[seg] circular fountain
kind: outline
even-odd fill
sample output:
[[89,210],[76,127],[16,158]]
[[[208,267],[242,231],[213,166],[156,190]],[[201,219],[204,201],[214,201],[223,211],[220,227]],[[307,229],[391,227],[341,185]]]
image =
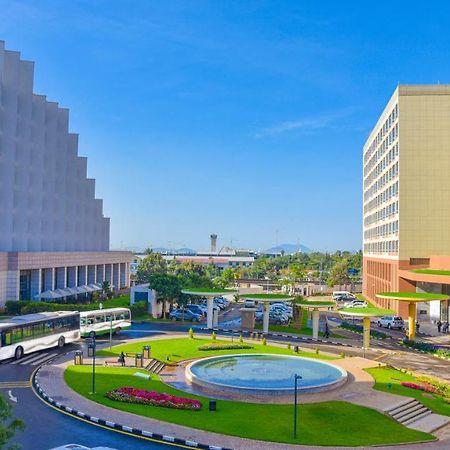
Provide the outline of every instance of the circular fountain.
[[194,385],[221,391],[236,393],[244,393],[262,395],[286,395],[294,392],[294,374],[302,376],[298,386],[299,391],[306,392],[318,392],[335,388],[343,384],[347,379],[347,372],[341,368],[326,362],[295,356],[268,354],[239,354],[231,355],[210,357],[192,362],[186,368],[185,375],[187,380]]

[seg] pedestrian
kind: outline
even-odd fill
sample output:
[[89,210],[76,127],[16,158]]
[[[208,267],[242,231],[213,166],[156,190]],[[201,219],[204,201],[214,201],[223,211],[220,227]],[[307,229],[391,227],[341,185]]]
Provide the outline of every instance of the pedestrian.
[[420,325],[418,321],[416,321],[416,332],[419,333],[420,327]]
[[437,325],[438,333],[442,332],[441,331],[442,324],[441,320],[438,320]]
[[328,339],[330,335],[329,331],[329,327],[327,321],[325,324],[325,331],[324,335],[326,339]]
[[125,357],[124,352],[121,352],[120,356],[119,357],[119,363],[121,363],[121,366],[124,367],[125,365]]
[[443,333],[448,333],[449,325],[448,321],[446,321],[445,323],[444,321],[443,328]]

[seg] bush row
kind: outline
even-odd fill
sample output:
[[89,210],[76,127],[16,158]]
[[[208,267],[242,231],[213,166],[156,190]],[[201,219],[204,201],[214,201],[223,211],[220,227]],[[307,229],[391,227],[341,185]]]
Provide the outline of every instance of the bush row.
[[246,349],[250,349],[254,348],[250,345],[246,344],[205,344],[198,347],[198,350],[203,351],[224,350],[233,350]]
[[406,338],[402,340],[401,344],[407,347],[422,351],[428,353],[433,354],[445,358],[450,359],[450,350],[439,348],[431,344],[426,343],[412,340]]

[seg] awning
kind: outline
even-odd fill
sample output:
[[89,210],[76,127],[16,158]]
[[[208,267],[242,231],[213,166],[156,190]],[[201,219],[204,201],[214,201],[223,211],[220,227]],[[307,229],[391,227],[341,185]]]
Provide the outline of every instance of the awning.
[[62,289],[48,290],[43,292],[39,294],[34,297],[35,299],[48,300],[53,300],[70,296],[75,295],[88,293],[102,290],[101,284],[97,283],[92,283],[94,284],[85,285],[74,287],[70,287]]

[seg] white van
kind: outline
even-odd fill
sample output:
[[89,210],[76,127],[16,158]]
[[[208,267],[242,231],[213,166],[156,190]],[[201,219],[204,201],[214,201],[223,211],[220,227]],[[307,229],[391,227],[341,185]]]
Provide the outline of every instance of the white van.
[[346,297],[347,299],[350,297],[356,298],[355,297],[352,293],[351,293],[348,291],[333,291],[332,295],[332,299],[336,301],[337,300],[338,300],[342,297]]

